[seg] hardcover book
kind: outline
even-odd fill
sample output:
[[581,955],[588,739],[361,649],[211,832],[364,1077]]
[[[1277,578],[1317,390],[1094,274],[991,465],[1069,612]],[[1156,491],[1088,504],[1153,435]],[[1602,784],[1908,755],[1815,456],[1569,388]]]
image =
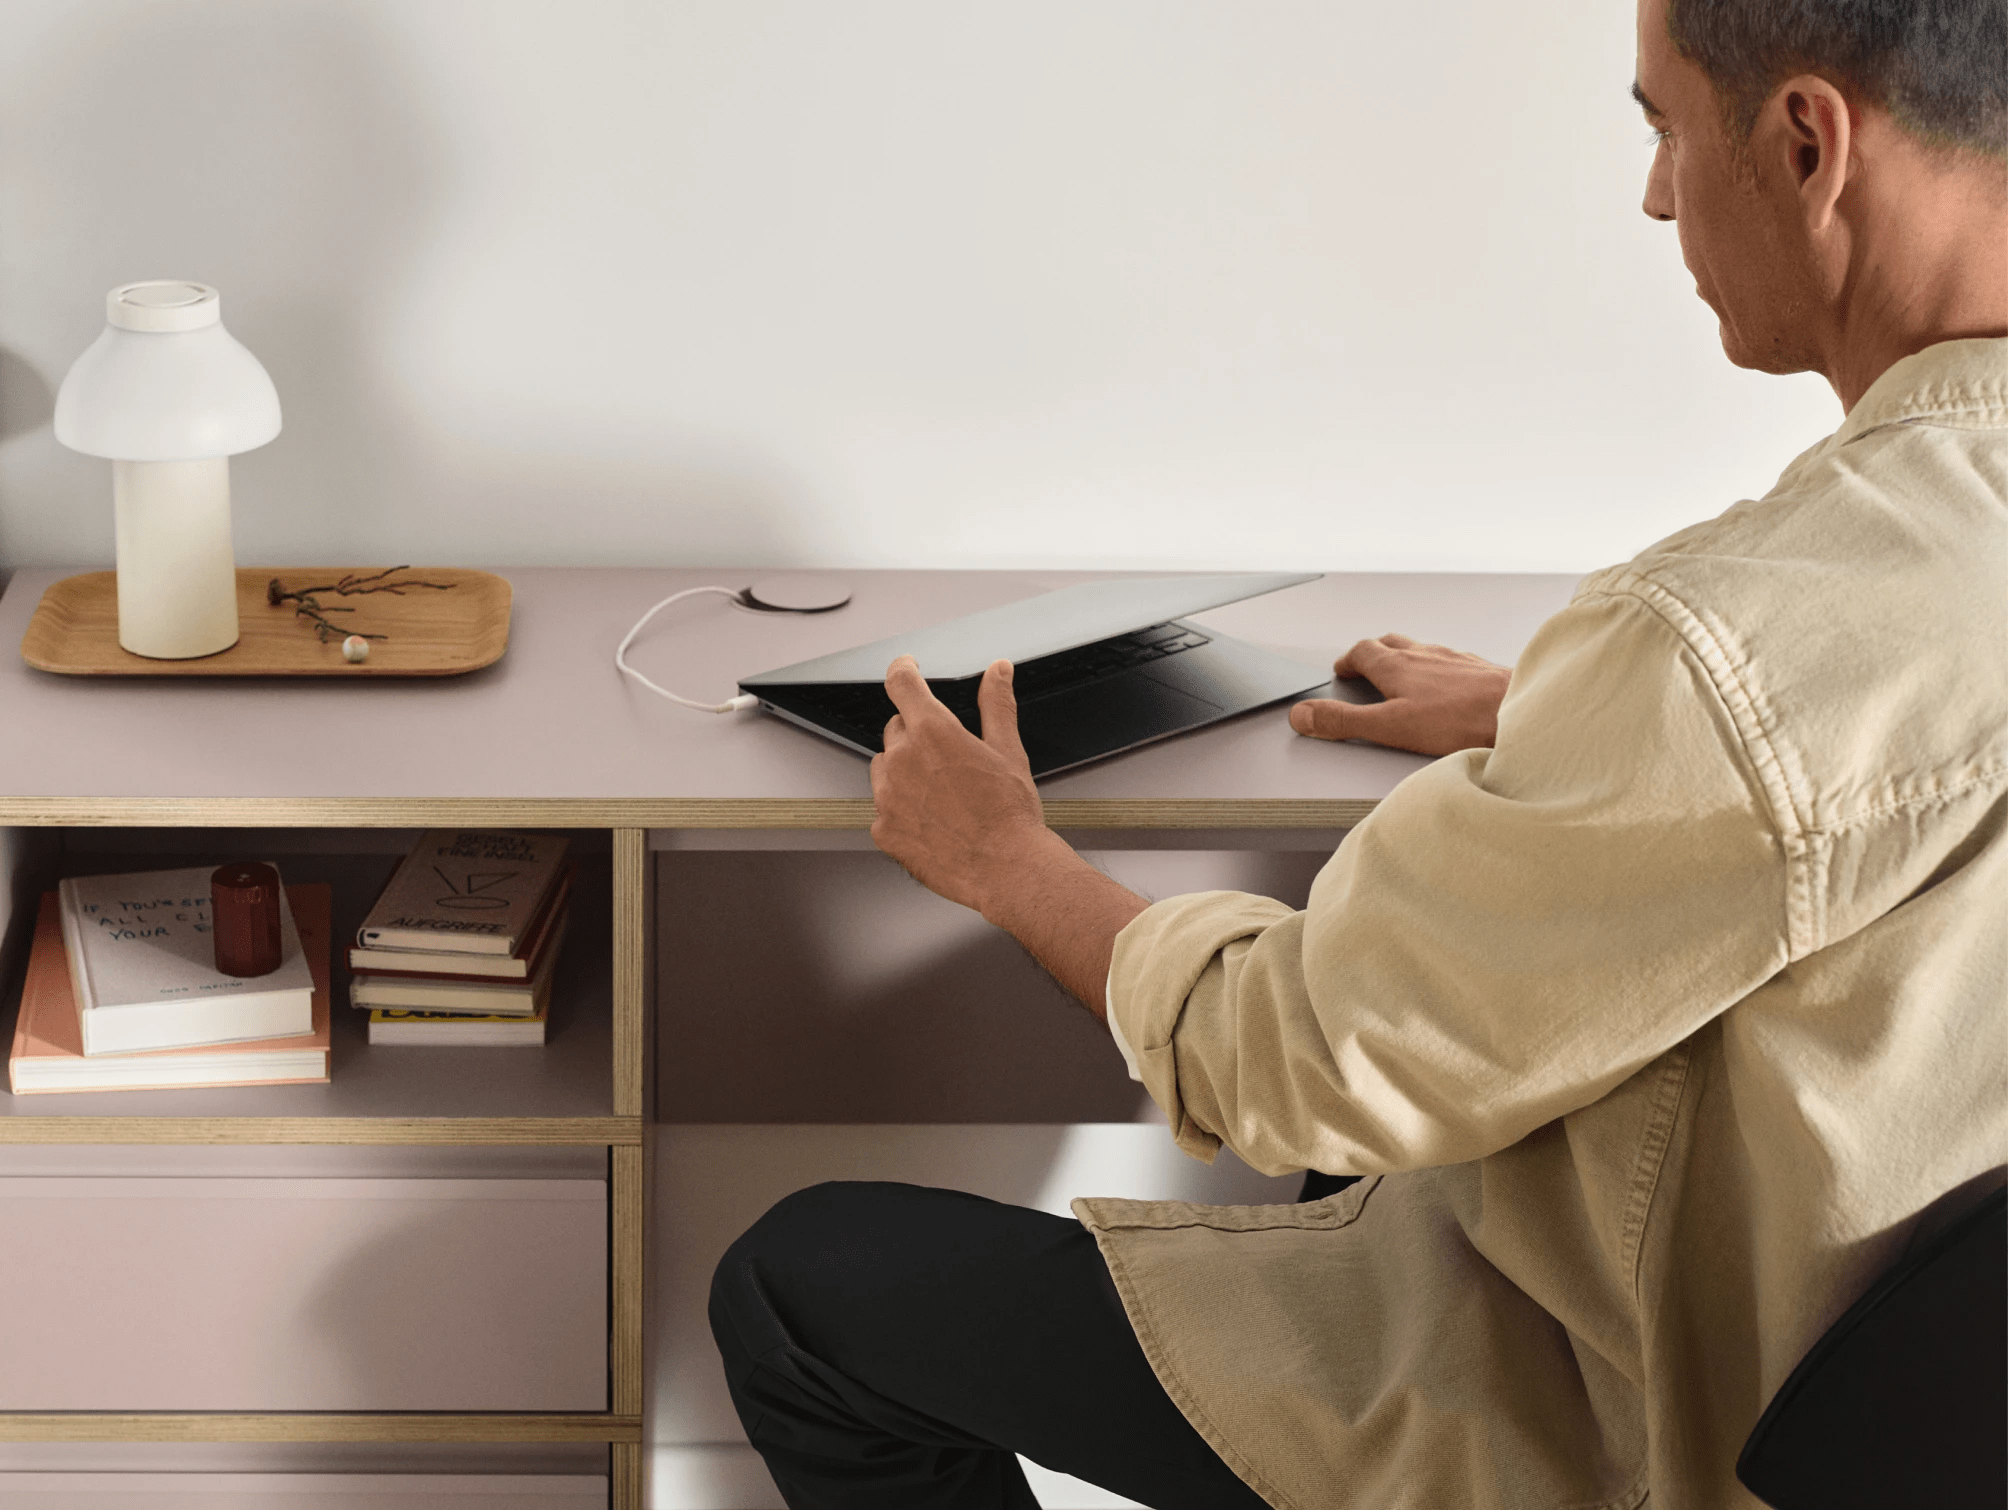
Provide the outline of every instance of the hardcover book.
[[442,952],[434,950],[377,949],[353,945],[348,952],[350,970],[357,975],[393,974],[468,981],[521,982],[533,978],[543,966],[545,956],[563,930],[566,904],[577,867],[566,864],[538,914],[529,925],[517,952],[508,956]]
[[537,1046],[545,1042],[546,1012],[541,1008],[534,1017],[475,1016],[377,1008],[370,1013],[368,1040],[373,1045],[476,1047]]
[[210,898],[211,865],[150,872],[64,879],[59,885],[61,929],[78,1006],[84,1054],[95,1055],[257,1040],[311,1033],[313,982],[295,922],[281,890],[281,963],[275,971],[252,979],[229,976],[216,969]]
[[41,900],[9,1062],[10,1087],[15,1095],[69,1091],[202,1088],[227,1086],[326,1082],[329,1078],[330,993],[329,989],[330,899],[326,885],[301,885],[287,890],[312,981],[311,1034],[210,1046],[85,1057],[83,1053],[78,1013],[62,931],[58,894],[51,892]]
[[549,998],[563,931],[561,920],[543,954],[537,975],[528,981],[468,980],[437,975],[412,975],[376,972],[354,974],[350,984],[350,1004],[359,1009],[402,1009],[482,1016],[528,1017],[542,1011]]
[[410,950],[505,957],[516,954],[556,883],[569,841],[565,837],[478,830],[429,830],[401,863],[359,930],[357,945],[372,950]]

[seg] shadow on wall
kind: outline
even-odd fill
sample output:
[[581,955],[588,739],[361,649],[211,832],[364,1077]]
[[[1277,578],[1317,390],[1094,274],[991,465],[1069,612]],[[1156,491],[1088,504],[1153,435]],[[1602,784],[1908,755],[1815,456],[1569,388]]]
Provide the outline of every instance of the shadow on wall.
[[[436,388],[439,363],[412,358],[426,324],[415,304],[457,284],[440,259],[452,255],[456,177],[506,161],[459,149],[417,41],[366,8],[325,0],[271,6],[256,0],[76,0],[51,25],[0,104],[0,227],[13,292],[0,331],[0,562],[52,564],[97,559],[110,550],[109,479],[57,446],[48,428],[55,384],[101,328],[104,291],[133,278],[189,276],[222,289],[226,322],[271,371],[286,413],[283,436],[232,465],[239,559],[250,562],[433,560],[478,564],[793,559],[782,489],[737,455],[608,457],[511,423],[447,433],[439,415],[469,406]],[[579,244],[566,275],[592,278],[595,247]]]
[[[42,889],[53,884],[59,844],[55,831],[36,828],[0,827],[0,1001],[12,999],[25,969]],[[4,589],[7,573],[0,569],[0,589]]]
[[49,424],[53,415],[55,388],[26,358],[4,347],[0,347],[0,445],[18,435],[25,435]]
[[[1011,938],[973,913],[928,893],[877,852],[686,851],[658,856],[660,1119],[675,1123],[1123,1123],[1156,1116],[1143,1089],[1129,1080],[1107,1031],[1061,991]],[[1245,854],[1167,851],[1097,854],[1115,877],[1150,898],[1217,888],[1255,891],[1301,907],[1324,853]]]
[[786,853],[716,851],[659,857],[660,1115],[678,1123],[1055,1123],[1133,1120],[1148,1105],[1103,1029],[1066,997],[1012,939],[970,912],[920,889],[890,859],[873,852]]

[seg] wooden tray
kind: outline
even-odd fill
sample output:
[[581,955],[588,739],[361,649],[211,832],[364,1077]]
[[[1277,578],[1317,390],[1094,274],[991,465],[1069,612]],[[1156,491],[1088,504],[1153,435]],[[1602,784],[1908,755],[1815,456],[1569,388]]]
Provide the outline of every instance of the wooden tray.
[[349,632],[387,635],[371,642],[367,661],[352,664],[344,658],[339,637],[322,642],[313,624],[296,616],[294,603],[269,604],[266,585],[275,577],[290,588],[304,588],[377,573],[381,567],[240,568],[237,573],[240,637],[235,646],[211,656],[182,660],[152,659],[131,654],[118,646],[115,572],[84,573],[58,581],[44,593],[21,645],[24,661],[38,669],[62,674],[108,676],[224,676],[435,677],[462,674],[495,663],[506,651],[512,589],[505,579],[480,570],[416,566],[400,570],[389,581],[416,579],[454,584],[447,590],[415,588],[402,593],[316,594],[321,607],[353,609],[328,615]]

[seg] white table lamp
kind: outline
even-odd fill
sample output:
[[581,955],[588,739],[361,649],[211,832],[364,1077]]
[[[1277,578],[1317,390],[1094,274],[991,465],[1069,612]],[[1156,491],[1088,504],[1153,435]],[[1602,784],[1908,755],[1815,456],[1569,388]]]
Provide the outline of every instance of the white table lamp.
[[53,432],[63,446],[113,461],[119,643],[128,652],[156,659],[190,659],[226,650],[239,638],[227,457],[265,445],[281,432],[277,392],[259,361],[222,327],[217,290],[194,282],[167,280],[124,284],[107,295],[108,326],[70,369],[56,397]]

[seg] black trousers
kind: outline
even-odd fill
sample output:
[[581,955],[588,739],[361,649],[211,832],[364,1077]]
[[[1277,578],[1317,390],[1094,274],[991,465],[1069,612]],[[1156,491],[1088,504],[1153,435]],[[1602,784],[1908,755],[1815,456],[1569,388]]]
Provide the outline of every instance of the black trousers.
[[1168,1398],[1148,1365],[1092,1237],[1077,1222],[959,1192],[892,1184],[836,1182],[784,1198],[729,1249],[714,1275],[709,1314],[740,1420],[793,1510],[901,1509],[1037,1510],[1014,1453],[1162,1510],[1254,1510],[1265,1503],[1223,1464]]

